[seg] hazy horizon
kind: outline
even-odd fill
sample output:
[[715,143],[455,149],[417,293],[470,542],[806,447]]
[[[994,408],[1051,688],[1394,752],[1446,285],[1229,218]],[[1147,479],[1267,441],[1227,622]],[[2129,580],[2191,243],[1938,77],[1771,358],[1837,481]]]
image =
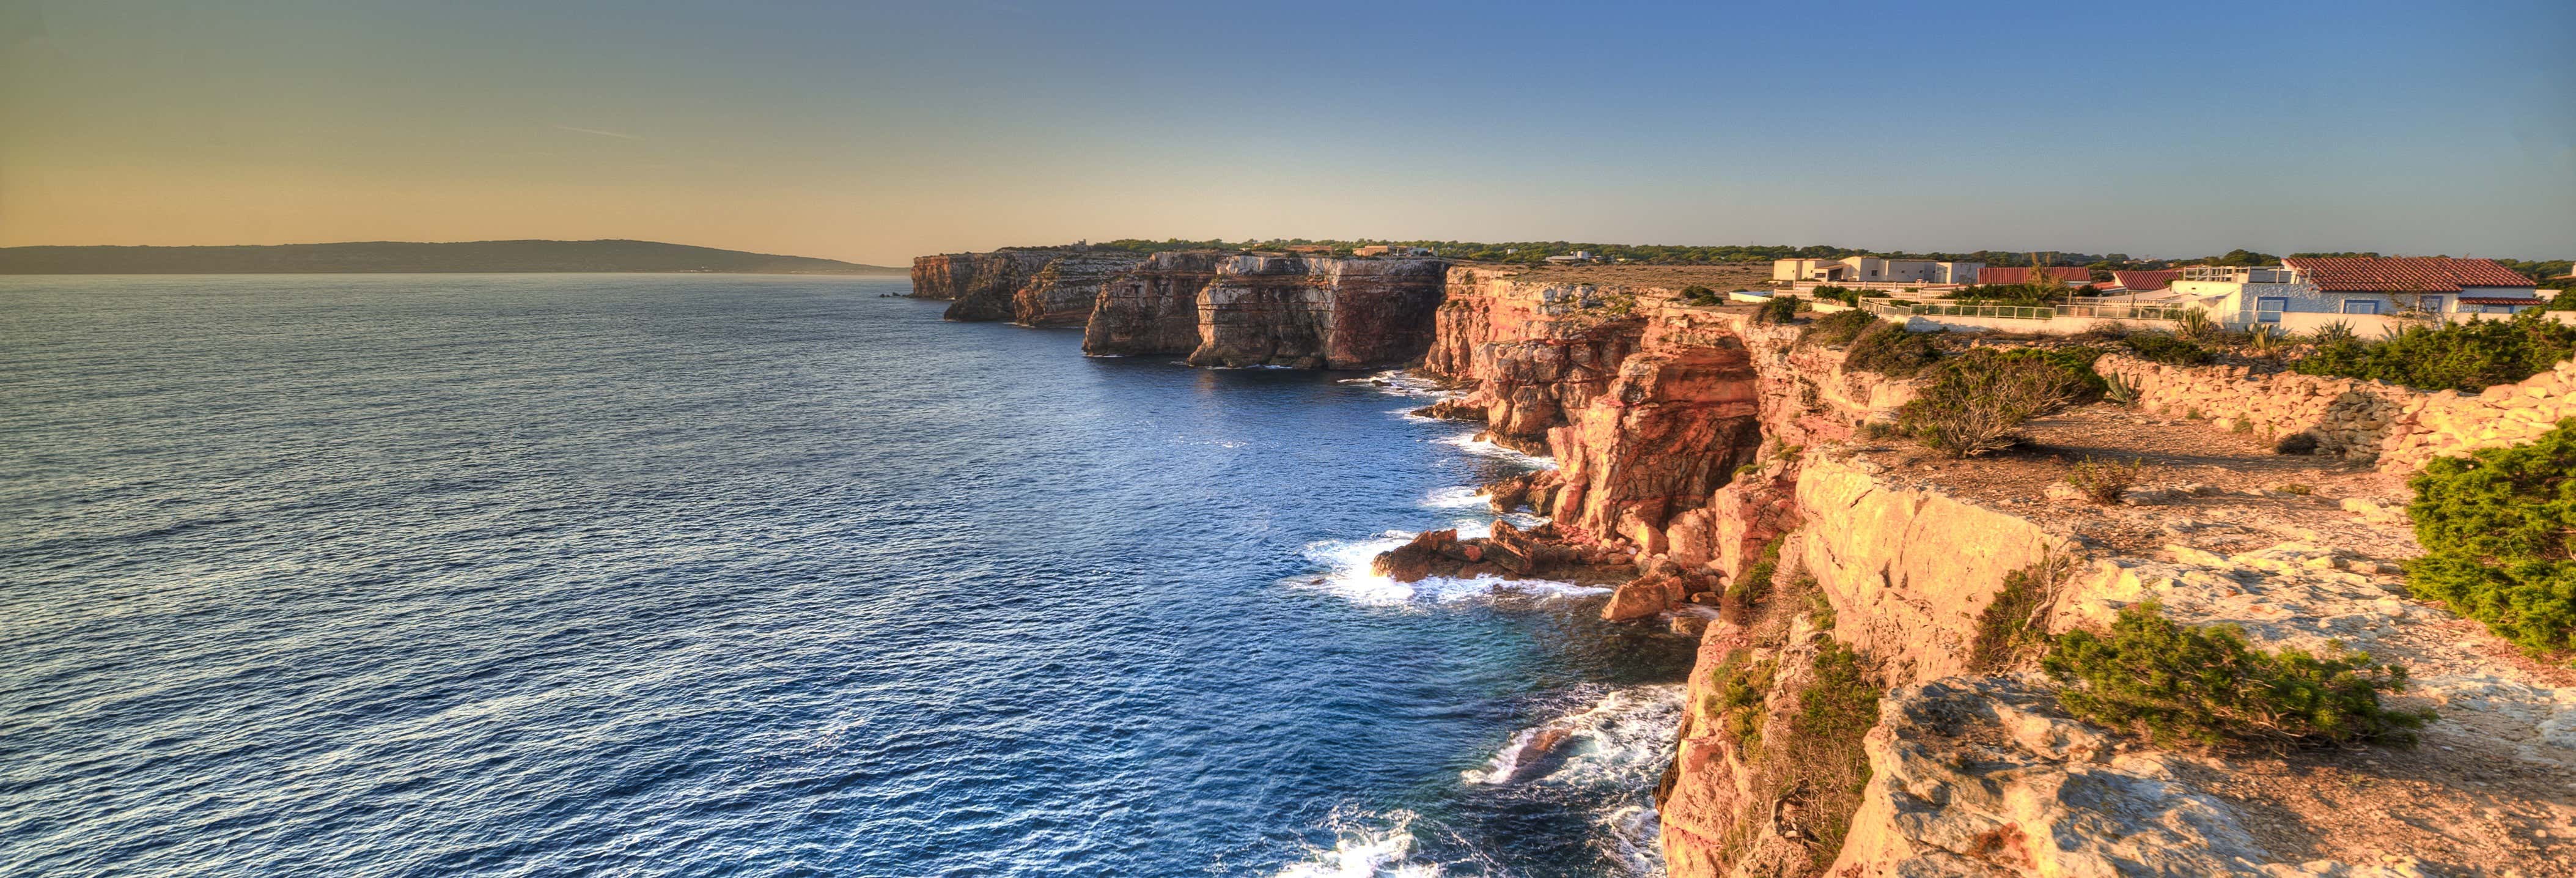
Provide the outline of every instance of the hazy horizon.
[[1818,10],[1671,4],[1575,9],[1534,4],[1305,6],[1295,17],[1167,4],[862,4],[846,8],[571,3],[532,8],[290,0],[215,8],[140,1],[0,5],[0,117],[0,217],[0,245],[228,245],[344,242],[633,239],[894,266],[920,254],[1108,238],[1356,238],[1664,244],[1816,244],[1914,251],[2037,249],[2185,258],[2234,248],[2567,258],[2576,236],[2576,59],[2542,38],[2576,28],[2576,7],[2509,1],[2428,10],[2398,3],[2089,7],[2009,3],[1933,10],[1871,2]]

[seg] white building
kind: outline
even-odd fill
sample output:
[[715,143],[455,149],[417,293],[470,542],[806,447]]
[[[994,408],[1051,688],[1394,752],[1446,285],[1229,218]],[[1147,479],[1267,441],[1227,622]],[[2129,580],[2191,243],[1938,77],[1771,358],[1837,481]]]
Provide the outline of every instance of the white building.
[[2190,267],[2171,284],[2169,296],[2177,304],[2198,306],[2223,323],[2233,326],[2273,324],[2301,332],[2352,315],[2419,314],[2446,321],[2463,314],[2505,314],[2542,304],[2533,281],[2490,260],[2437,257],[2291,257],[2276,267]]
[[1599,261],[1599,257],[1589,251],[1579,250],[1573,253],[1545,257],[1545,262],[1557,264],[1591,263]]
[[1773,277],[1775,281],[1841,283],[1976,284],[1984,263],[1891,259],[1864,256],[1839,259],[1775,259]]

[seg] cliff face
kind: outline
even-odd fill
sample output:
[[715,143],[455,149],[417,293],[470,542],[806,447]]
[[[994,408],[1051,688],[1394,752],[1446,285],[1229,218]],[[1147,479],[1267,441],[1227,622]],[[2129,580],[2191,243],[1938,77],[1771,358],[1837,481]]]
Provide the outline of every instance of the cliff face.
[[1195,349],[1199,342],[1199,295],[1215,278],[1218,264],[1226,258],[1222,253],[1202,251],[1156,253],[1137,266],[1106,281],[1095,308],[1087,319],[1083,348],[1086,354],[1097,356],[1185,353]]
[[1568,424],[1608,388],[1623,362],[1640,345],[1647,321],[1632,314],[1611,315],[1604,292],[1599,286],[1516,282],[1508,271],[1475,267],[1452,268],[1447,278],[1447,299],[1435,316],[1435,336],[1424,355],[1424,373],[1473,386],[1470,394],[1454,403],[1480,413],[1498,442],[1536,450],[1545,446],[1548,429]]
[[1107,281],[1139,264],[1133,254],[1067,249],[1004,250],[1003,251],[916,257],[912,271],[913,297],[953,301],[943,319],[962,321],[1008,320],[1028,326],[1077,326],[1086,323]]
[[1419,357],[1432,338],[1431,315],[1441,302],[1445,262],[1429,259],[1332,259],[1168,252],[1109,282],[1086,328],[1085,351],[1093,355],[1184,354],[1191,365],[1229,367],[1272,365],[1306,368],[1354,369],[1407,363]]
[[986,253],[948,254],[916,257],[912,268],[913,297],[952,301],[943,319],[965,321],[1005,320],[1013,317],[1013,296],[1036,275],[1065,253],[1049,250],[1011,250]]

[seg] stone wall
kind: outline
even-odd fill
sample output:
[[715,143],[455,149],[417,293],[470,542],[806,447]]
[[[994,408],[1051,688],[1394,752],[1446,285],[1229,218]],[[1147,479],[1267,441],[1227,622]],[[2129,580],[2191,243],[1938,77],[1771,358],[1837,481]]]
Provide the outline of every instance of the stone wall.
[[2107,354],[2094,365],[2103,377],[2122,379],[2138,388],[2141,407],[2164,415],[2208,418],[2219,429],[2242,429],[2270,438],[2303,434],[2315,440],[2317,452],[2377,464],[2383,472],[2413,472],[2436,456],[2464,456],[2475,450],[2530,442],[2576,412],[2576,361],[2569,361],[2523,381],[2468,394],[2447,390],[2429,393],[2383,382],[2282,372],[2259,373],[2242,366],[2187,367],[2157,364],[2120,354]]
[[2179,366],[2159,364],[2115,352],[2097,359],[2094,369],[2106,379],[2122,380],[2137,388],[2140,408],[2168,416],[2206,418],[2221,430],[2241,430],[2274,439],[2303,433],[2315,440],[2316,453],[2340,455],[2360,462],[2375,460],[2399,423],[2401,411],[2424,396],[2416,390],[2381,382],[2283,372],[2260,373],[2243,366]]
[[2447,389],[2423,396],[2403,409],[2382,448],[2381,470],[2393,472],[2413,471],[2437,456],[2462,456],[2479,449],[2528,443],[2554,427],[2561,418],[2576,417],[2576,360],[2559,362],[2553,369],[2515,384],[2493,386],[2472,395]]

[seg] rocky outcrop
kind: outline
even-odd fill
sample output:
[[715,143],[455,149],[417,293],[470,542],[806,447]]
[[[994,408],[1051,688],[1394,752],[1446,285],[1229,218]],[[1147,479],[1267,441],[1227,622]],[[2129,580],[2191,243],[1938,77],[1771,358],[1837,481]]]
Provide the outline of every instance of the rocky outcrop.
[[1169,251],[1154,254],[1129,270],[1106,281],[1085,327],[1083,353],[1094,356],[1118,356],[1183,353],[1196,349],[1199,336],[1199,295],[1213,280],[1226,254],[1213,251]]
[[1550,431],[1550,446],[1559,461],[1562,487],[1552,511],[1557,519],[1590,533],[1626,537],[1650,555],[1665,551],[1664,527],[1674,512],[1702,506],[1762,444],[1750,357],[1739,342],[1726,345],[1653,350],[1633,356],[1621,365],[1619,375],[1573,424]]
[[1431,313],[1440,306],[1446,263],[1433,259],[1348,259],[1204,253],[1166,253],[1109,282],[1086,327],[1085,352],[1094,355],[1183,354],[1190,365],[1220,367],[1274,366],[1353,369],[1400,365],[1417,359],[1433,337]]
[[1138,266],[1140,260],[1132,254],[1109,252],[1074,252],[1050,261],[1013,292],[1011,299],[1011,322],[1028,326],[1086,326],[1105,287],[1116,277]]
[[1489,424],[1495,441],[1532,450],[1543,449],[1547,430],[1569,423],[1617,377],[1620,364],[1637,348],[1646,329],[1646,319],[1610,306],[1624,292],[1592,286],[1511,281],[1509,271],[1478,267],[1451,268],[1446,280],[1447,299],[1436,314],[1434,336],[1423,358],[1423,373],[1471,386],[1470,394],[1452,402],[1444,417],[1467,413]]
[[1078,326],[1087,323],[1104,284],[1139,263],[1133,254],[1075,248],[1041,248],[917,257],[912,268],[913,297],[952,301],[943,319],[959,321],[1007,320],[1028,326]]
[[912,269],[912,297],[952,301],[943,319],[963,321],[1007,320],[1013,316],[1013,296],[1041,270],[1065,254],[1059,250],[1006,250],[987,253],[966,253],[916,257]]
[[1505,520],[1496,520],[1488,537],[1460,539],[1454,529],[1422,532],[1405,545],[1379,554],[1372,562],[1372,572],[1406,584],[1432,577],[1469,579],[1488,576],[1512,579],[1536,578],[1585,582],[1624,579],[1634,574],[1633,555],[1606,546],[1568,544],[1549,523],[1524,531]]
[[2165,753],[2124,752],[2107,735],[2064,716],[2046,691],[2004,678],[1953,678],[1901,687],[1881,703],[1881,722],[1865,739],[1872,777],[1837,858],[1825,873],[1840,878],[2095,876],[2421,876],[2416,864],[2355,866],[2319,861],[2302,867],[2279,862],[2242,825],[2232,807],[2181,782]]
[[2065,549],[2064,541],[2028,521],[1966,503],[1930,489],[1890,486],[1866,471],[1867,463],[1824,459],[1808,463],[1797,480],[1796,497],[1801,516],[1815,525],[1799,531],[1796,557],[1818,582],[1842,621],[1836,636],[1882,662],[1896,682],[1920,681],[1966,673],[1980,617],[2013,571],[2032,568]]

